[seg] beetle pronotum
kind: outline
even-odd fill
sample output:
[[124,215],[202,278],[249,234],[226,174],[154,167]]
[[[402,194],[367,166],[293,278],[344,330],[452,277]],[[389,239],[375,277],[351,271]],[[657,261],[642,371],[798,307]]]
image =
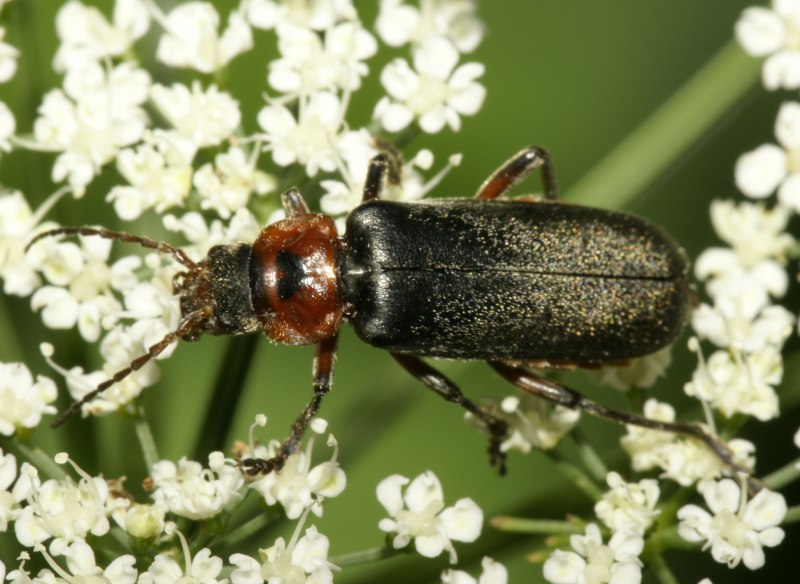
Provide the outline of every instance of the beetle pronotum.
[[[149,238],[90,227],[66,227],[39,234],[29,245],[42,238],[60,235],[97,236],[141,245],[170,255],[187,269],[174,280],[182,315],[179,326],[137,359],[68,408],[53,425],[60,425],[84,404],[143,365],[178,339],[193,340],[202,335],[244,334],[262,331],[275,341],[292,345],[317,344],[313,373],[313,398],[298,416],[275,458],[241,460],[246,473],[257,474],[280,470],[297,445],[332,384],[338,334],[342,322],[348,322],[365,342],[387,350],[404,369],[446,400],[458,403],[481,421],[490,435],[490,461],[504,472],[505,457],[500,448],[507,430],[505,422],[464,396],[459,387],[421,358],[425,357],[482,360],[518,388],[552,402],[625,424],[688,435],[703,441],[729,468],[744,472],[724,443],[697,424],[662,422],[608,408],[563,385],[531,372],[529,365],[595,365],[643,356],[666,346],[681,333],[691,304],[687,262],[681,249],[660,229],[632,215],[559,203],[550,153],[539,147],[527,147],[510,159],[486,180],[474,198],[402,203],[379,199],[392,160],[384,153],[370,161],[361,204],[348,216],[345,234],[339,237],[331,217],[311,213],[299,192],[292,188],[281,196],[287,218],[265,227],[254,242],[214,246],[200,263],[192,260],[179,248]],[[511,188],[537,168],[541,168],[544,201],[503,198]]]

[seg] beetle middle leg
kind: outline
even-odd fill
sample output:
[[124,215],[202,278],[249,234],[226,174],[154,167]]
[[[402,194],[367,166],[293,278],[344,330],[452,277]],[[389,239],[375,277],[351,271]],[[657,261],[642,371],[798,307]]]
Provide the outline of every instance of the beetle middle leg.
[[331,388],[334,374],[338,333],[333,336],[320,342],[317,346],[313,367],[313,395],[310,401],[293,423],[290,435],[280,444],[277,454],[271,458],[265,459],[250,458],[241,460],[240,464],[246,474],[253,476],[281,470],[286,462],[287,458],[297,450],[304,434],[311,422],[318,413],[322,400]]
[[544,148],[536,146],[531,146],[522,150],[507,161],[498,169],[482,184],[475,197],[477,199],[489,200],[495,199],[508,193],[508,191],[538,168],[541,168],[541,181],[544,195],[547,200],[557,200],[558,192],[553,162],[549,151]]
[[581,392],[535,374],[523,368],[505,363],[495,361],[488,364],[503,377],[521,390],[546,400],[571,409],[579,409],[593,415],[624,425],[634,425],[648,429],[674,433],[691,437],[701,441],[728,467],[736,473],[744,473],[748,478],[748,486],[751,492],[758,492],[762,487],[761,482],[749,476],[752,472],[735,461],[732,453],[726,444],[696,423],[663,422],[632,413],[615,410],[607,407],[584,396]]
[[491,464],[496,467],[501,474],[505,474],[505,463],[506,455],[501,450],[501,445],[507,434],[507,424],[503,421],[465,397],[458,386],[437,370],[419,358],[404,354],[392,352],[392,356],[403,368],[429,388],[446,400],[460,405],[480,420],[485,426],[490,435],[489,453]]

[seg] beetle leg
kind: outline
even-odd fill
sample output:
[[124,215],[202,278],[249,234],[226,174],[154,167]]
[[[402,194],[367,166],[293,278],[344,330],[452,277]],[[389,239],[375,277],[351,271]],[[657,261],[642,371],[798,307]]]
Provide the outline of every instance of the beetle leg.
[[281,444],[276,455],[268,459],[258,459],[250,458],[241,460],[240,464],[246,474],[253,476],[281,470],[289,456],[297,451],[301,440],[306,430],[318,412],[323,398],[331,389],[335,365],[338,333],[333,336],[318,343],[313,366],[313,395],[310,401],[293,423],[290,435]]
[[389,168],[389,162],[387,153],[382,153],[377,155],[370,160],[363,189],[362,202],[378,199],[383,189],[383,183]]
[[528,176],[536,169],[541,167],[541,181],[545,199],[554,200],[558,199],[557,186],[552,158],[548,150],[541,147],[531,146],[524,149],[507,161],[498,169],[482,184],[475,197],[477,199],[490,200],[505,195],[513,187]]
[[565,407],[582,410],[590,414],[624,425],[633,425],[653,430],[657,430],[684,435],[700,440],[728,467],[736,474],[743,473],[748,476],[748,485],[750,490],[755,493],[763,487],[759,481],[749,476],[752,472],[735,461],[732,452],[726,444],[699,425],[692,423],[666,422],[655,420],[636,414],[612,409],[587,398],[580,392],[533,373],[523,368],[496,361],[489,363],[491,367],[507,380],[523,391]]
[[298,189],[294,187],[291,187],[281,195],[281,202],[287,217],[293,217],[297,215],[309,214],[310,210],[307,204]]
[[490,435],[489,453],[491,464],[497,467],[501,475],[505,473],[505,462],[506,456],[500,447],[507,434],[507,424],[464,396],[459,387],[444,375],[417,357],[393,352],[392,356],[403,368],[429,388],[446,400],[460,405],[482,421]]

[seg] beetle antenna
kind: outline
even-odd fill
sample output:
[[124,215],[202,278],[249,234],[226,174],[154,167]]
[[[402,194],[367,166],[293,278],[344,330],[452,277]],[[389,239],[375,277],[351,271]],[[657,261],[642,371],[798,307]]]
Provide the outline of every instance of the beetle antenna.
[[153,249],[172,256],[177,262],[190,269],[196,269],[199,265],[189,258],[183,250],[167,243],[142,236],[136,236],[128,233],[109,230],[103,228],[85,227],[62,227],[43,232],[35,236],[25,247],[26,252],[33,244],[42,239],[62,235],[95,236],[107,239],[121,241],[127,243],[134,243],[146,248]]
[[116,372],[108,379],[99,384],[81,399],[73,402],[51,425],[52,428],[57,428],[78,412],[83,405],[89,402],[115,384],[121,381],[159,355],[171,344],[186,335],[196,331],[209,317],[208,310],[200,310],[191,313],[184,317],[176,329],[166,334],[161,340],[149,347],[146,353],[135,359],[126,367]]

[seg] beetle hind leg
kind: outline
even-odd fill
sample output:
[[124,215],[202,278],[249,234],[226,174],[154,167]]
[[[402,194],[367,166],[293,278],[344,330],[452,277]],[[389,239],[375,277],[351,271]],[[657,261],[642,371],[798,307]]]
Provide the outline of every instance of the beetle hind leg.
[[488,362],[492,368],[520,390],[565,407],[585,411],[590,414],[624,425],[630,425],[688,436],[698,440],[705,444],[733,474],[745,474],[748,478],[748,489],[754,493],[762,489],[761,482],[750,476],[752,471],[744,467],[735,460],[732,452],[724,442],[696,423],[665,422],[648,418],[632,413],[611,409],[584,396],[581,392],[533,373],[521,367],[502,362]]
[[499,474],[505,474],[506,468],[506,455],[500,447],[507,436],[508,428],[506,423],[464,396],[459,387],[443,374],[417,357],[391,352],[392,356],[402,367],[426,386],[447,401],[458,404],[479,419],[484,425],[490,436],[489,453],[491,465],[498,469]]

